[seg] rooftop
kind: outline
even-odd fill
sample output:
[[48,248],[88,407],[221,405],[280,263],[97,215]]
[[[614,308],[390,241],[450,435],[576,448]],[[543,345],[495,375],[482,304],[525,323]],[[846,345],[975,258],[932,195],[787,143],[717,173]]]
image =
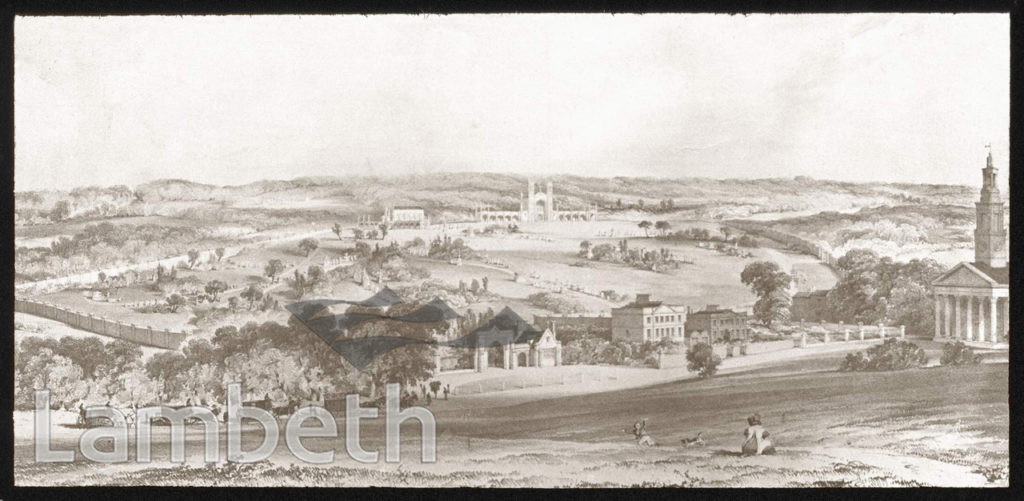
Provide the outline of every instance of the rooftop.
[[981,262],[974,262],[970,264],[996,282],[1003,285],[1008,285],[1009,281],[1009,267],[1007,266],[995,268]]

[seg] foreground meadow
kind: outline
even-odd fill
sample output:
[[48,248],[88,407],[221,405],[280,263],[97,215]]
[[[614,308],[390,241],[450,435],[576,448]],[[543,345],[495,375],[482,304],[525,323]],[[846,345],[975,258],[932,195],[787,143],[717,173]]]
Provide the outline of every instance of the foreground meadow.
[[[336,439],[305,439],[310,450],[336,450],[334,463],[324,466],[297,464],[280,439],[277,451],[265,462],[249,465],[201,462],[200,430],[189,428],[188,465],[170,464],[167,444],[155,444],[152,464],[96,465],[79,460],[69,464],[34,464],[31,441],[18,437],[15,447],[15,484],[20,485],[246,485],[339,486],[499,486],[503,487],[674,486],[1006,486],[1008,481],[1008,364],[996,363],[964,368],[936,367],[888,373],[838,373],[829,368],[832,360],[800,361],[789,367],[757,369],[708,381],[672,382],[644,388],[510,404],[497,394],[488,402],[475,399],[473,407],[438,400],[432,407],[438,422],[438,462],[420,463],[418,426],[402,426],[402,463],[363,465],[346,456],[343,428]],[[745,417],[759,411],[779,446],[776,456],[738,457]],[[640,416],[648,419],[648,429],[660,445],[639,449],[622,430]],[[361,443],[366,450],[383,449],[383,420],[363,420]],[[686,449],[679,441],[703,431],[706,446]],[[77,435],[65,433],[53,446],[73,449]],[[262,436],[257,432],[244,432],[246,450],[254,448]]]

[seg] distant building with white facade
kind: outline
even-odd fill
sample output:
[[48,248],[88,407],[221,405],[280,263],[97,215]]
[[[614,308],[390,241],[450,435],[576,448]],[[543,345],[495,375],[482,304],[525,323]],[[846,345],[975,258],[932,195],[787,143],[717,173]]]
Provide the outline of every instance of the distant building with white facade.
[[396,228],[421,228],[427,225],[426,211],[422,207],[408,206],[396,206],[385,209],[385,213],[383,218],[385,222]]
[[666,305],[659,301],[652,301],[649,294],[637,294],[636,300],[622,307],[612,309],[612,339],[633,342],[658,342],[664,339],[669,339],[679,342],[684,342],[685,336],[686,308],[682,306]]

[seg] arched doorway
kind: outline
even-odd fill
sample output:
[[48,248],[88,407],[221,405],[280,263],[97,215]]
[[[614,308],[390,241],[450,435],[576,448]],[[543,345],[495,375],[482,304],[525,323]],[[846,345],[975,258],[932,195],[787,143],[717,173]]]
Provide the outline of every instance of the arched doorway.
[[542,221],[546,220],[547,212],[547,208],[545,199],[538,199],[534,205],[534,221]]
[[519,367],[527,367],[528,365],[528,355],[526,352],[522,352],[517,355],[517,362]]

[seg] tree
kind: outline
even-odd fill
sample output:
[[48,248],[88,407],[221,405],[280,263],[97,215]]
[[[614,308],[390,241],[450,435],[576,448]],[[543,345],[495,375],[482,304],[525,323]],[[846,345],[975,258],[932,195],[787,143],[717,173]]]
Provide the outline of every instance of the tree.
[[188,258],[188,266],[191,270],[199,259],[200,253],[196,249],[190,249],[187,254]]
[[580,248],[579,255],[584,258],[589,258],[592,245],[589,240],[582,240],[579,245]]
[[828,305],[836,320],[853,323],[857,322],[870,323],[882,322],[905,325],[908,332],[917,335],[925,335],[934,331],[934,314],[931,284],[945,269],[932,259],[913,259],[905,263],[896,262],[887,257],[880,257],[870,249],[856,249],[848,252],[837,260],[836,266],[841,278],[827,296]]
[[215,253],[217,261],[218,262],[220,262],[225,254],[225,248],[221,247],[219,247],[215,249]]
[[721,358],[714,353],[711,345],[703,342],[695,343],[687,352],[686,357],[688,363],[687,367],[690,372],[697,372],[699,377],[703,379],[711,378],[716,372],[721,362]]
[[650,221],[644,220],[638,223],[638,227],[639,227],[644,230],[645,236],[645,237],[649,236],[648,233],[648,229],[651,228],[652,224]]
[[364,233],[362,229],[358,228],[353,228],[353,233],[354,237],[356,240],[360,240],[364,238]]
[[65,336],[60,339],[56,352],[60,355],[68,358],[76,365],[82,369],[83,377],[88,378],[94,377],[97,366],[104,362],[107,356],[106,347],[103,341],[95,337],[80,338],[69,336]]
[[293,289],[295,290],[297,299],[302,297],[305,292],[306,282],[306,278],[297,268],[294,272]]
[[723,235],[725,241],[729,241],[729,239],[732,233],[731,229],[728,227],[724,226],[720,228],[720,231]]
[[661,232],[664,235],[671,227],[670,223],[667,221],[657,221],[655,224],[655,228]]
[[228,297],[228,309],[233,312],[237,311],[240,301],[239,297],[235,296]]
[[26,394],[23,400],[32,400],[33,389],[48,389],[51,393],[51,406],[58,407],[63,403],[82,399],[87,395],[88,387],[83,378],[82,369],[73,363],[68,358],[55,354],[51,349],[44,349],[27,360],[21,373],[19,380],[22,384],[21,393]]
[[70,216],[70,205],[68,201],[64,200],[60,200],[55,205],[49,214],[49,218],[54,222],[61,222]]
[[206,293],[211,295],[215,301],[218,300],[218,295],[228,289],[228,285],[224,282],[220,280],[212,280],[207,283],[204,289]]
[[273,259],[268,261],[268,262],[264,269],[265,275],[271,279],[271,281],[275,281],[275,278],[280,272],[284,271],[285,267],[283,263],[280,259]]
[[770,261],[757,261],[747,265],[741,273],[741,282],[750,287],[759,298],[754,307],[754,315],[765,327],[770,327],[773,321],[788,318],[790,301],[789,294],[789,289],[792,279],[789,274],[781,271],[777,263]]
[[487,276],[483,276],[481,280],[483,291],[488,291],[489,278]]
[[380,237],[382,240],[386,238],[388,233],[389,228],[387,224],[383,222],[378,225],[378,227],[380,230],[381,237]]
[[365,258],[371,256],[372,252],[371,248],[368,243],[359,241],[355,243],[355,247],[356,253],[360,256]]
[[152,356],[144,365],[145,372],[150,378],[161,382],[161,390],[164,400],[179,393],[183,374],[193,363],[184,355],[180,352],[174,351],[160,351]]
[[248,300],[249,304],[249,309],[251,310],[256,302],[263,298],[263,292],[256,284],[250,284],[240,295],[242,298]]
[[480,284],[478,280],[474,278],[471,282],[470,287],[470,291],[474,293],[474,294],[478,294],[480,290]]
[[105,283],[107,279],[107,275],[104,272],[100,271],[97,276],[98,280],[101,284]]
[[378,238],[378,231],[375,229],[371,229],[367,234],[367,238],[374,240]]
[[342,239],[341,235],[342,231],[342,228],[340,224],[336,222],[332,227],[332,231],[336,236],[340,241]]
[[300,241],[298,245],[299,249],[303,251],[307,257],[314,251],[318,248],[318,241],[313,238],[305,238]]
[[307,282],[311,287],[317,285],[323,281],[325,275],[324,271],[322,267],[318,265],[312,265],[307,268]]
[[161,283],[164,279],[166,274],[166,270],[162,264],[158,264],[156,268],[156,279],[157,283]]
[[66,259],[71,257],[74,253],[76,249],[75,242],[70,238],[66,236],[62,236],[52,242],[50,246],[51,253]]
[[184,297],[179,294],[175,293],[165,299],[172,313],[176,313],[180,307],[188,304]]

